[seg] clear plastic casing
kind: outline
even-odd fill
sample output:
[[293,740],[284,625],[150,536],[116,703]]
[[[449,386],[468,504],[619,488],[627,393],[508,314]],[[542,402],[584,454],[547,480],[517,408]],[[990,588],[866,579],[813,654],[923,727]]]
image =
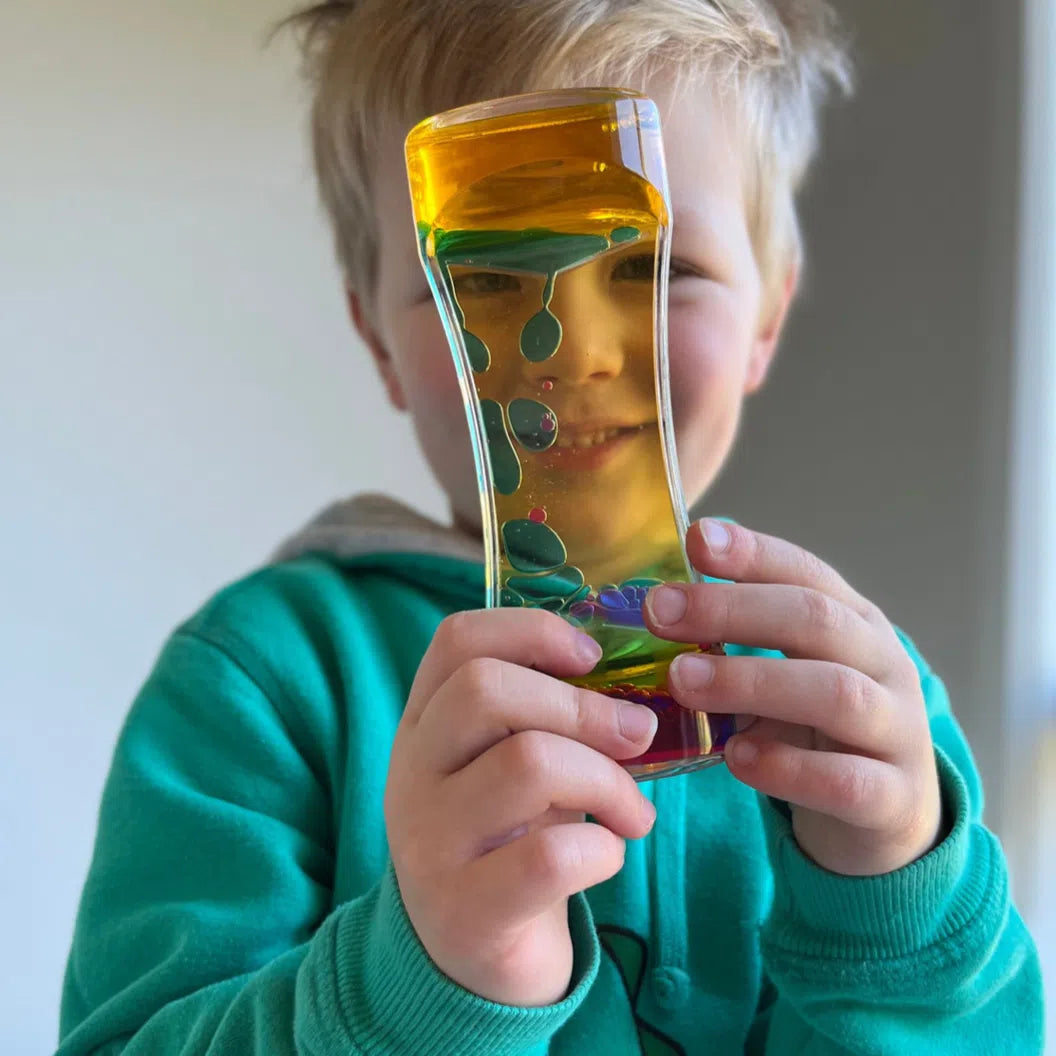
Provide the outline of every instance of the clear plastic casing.
[[643,624],[642,605],[649,588],[663,581],[697,581],[685,553],[686,512],[678,468],[668,378],[666,318],[671,217],[658,110],[648,97],[620,89],[554,91],[491,101],[437,115],[417,125],[407,137],[406,157],[421,258],[444,323],[465,400],[480,490],[489,606],[535,606],[558,613],[599,642],[604,656],[593,673],[574,682],[610,696],[648,704],[659,716],[658,732],[648,752],[624,764],[638,780],[684,772],[718,761],[733,727],[732,716],[683,710],[667,692],[666,670],[677,653],[700,649],[721,653],[721,645],[676,644],[653,637]]

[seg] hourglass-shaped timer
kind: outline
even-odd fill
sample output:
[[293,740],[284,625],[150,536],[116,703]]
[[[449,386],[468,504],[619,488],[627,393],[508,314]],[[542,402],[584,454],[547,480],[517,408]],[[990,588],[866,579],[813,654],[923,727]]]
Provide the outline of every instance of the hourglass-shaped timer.
[[686,513],[678,470],[668,391],[666,321],[670,218],[660,125],[654,102],[634,92],[599,89],[548,92],[491,101],[441,114],[418,124],[407,137],[406,154],[421,257],[444,322],[466,403],[480,489],[489,606],[533,606],[556,612],[597,640],[604,654],[592,674],[575,682],[610,696],[647,704],[659,715],[658,731],[647,753],[624,764],[638,780],[685,772],[719,760],[734,723],[731,717],[681,709],[667,692],[666,669],[678,653],[701,648],[721,653],[721,646],[686,645],[659,640],[646,630],[641,607],[649,588],[664,581],[696,581],[684,549]]

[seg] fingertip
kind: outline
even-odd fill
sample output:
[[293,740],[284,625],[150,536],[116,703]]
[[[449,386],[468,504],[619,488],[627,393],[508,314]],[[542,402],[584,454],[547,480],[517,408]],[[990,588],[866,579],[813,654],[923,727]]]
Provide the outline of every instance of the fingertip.
[[642,837],[646,836],[651,831],[655,824],[657,817],[657,810],[655,804],[642,793],[642,810],[643,828]]
[[640,797],[638,817],[627,824],[622,836],[623,839],[635,841],[643,839],[649,835],[655,825],[657,815],[655,806],[643,793]]
[[644,608],[645,614],[654,628],[660,630],[674,626],[684,618],[688,609],[689,599],[682,583],[665,583],[650,589],[646,597]]
[[577,658],[583,663],[589,665],[589,670],[593,670],[601,660],[603,654],[603,650],[599,643],[584,631],[576,630],[574,637],[574,646]]
[[736,525],[712,518],[705,518],[693,523],[687,536],[687,553],[694,567],[701,572],[713,572],[720,578],[726,578],[731,575],[717,570],[728,569],[740,560],[734,561],[742,547],[740,539],[741,529]]
[[656,712],[646,705],[628,701],[620,703],[617,712],[620,735],[632,745],[651,744],[657,731],[659,718]]
[[728,741],[724,753],[728,764],[739,769],[747,769],[757,762],[759,757],[759,748],[753,741],[742,734],[738,734]]
[[720,559],[729,555],[733,545],[733,532],[731,526],[713,518],[705,518],[698,522],[700,534],[709,554],[713,558]]

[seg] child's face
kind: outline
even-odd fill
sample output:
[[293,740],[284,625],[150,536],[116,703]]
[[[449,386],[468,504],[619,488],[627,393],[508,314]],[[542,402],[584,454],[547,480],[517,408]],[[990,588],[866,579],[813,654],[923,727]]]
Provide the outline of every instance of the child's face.
[[[764,305],[763,283],[753,251],[746,216],[745,150],[706,89],[685,93],[674,102],[661,85],[644,86],[661,109],[673,216],[672,265],[669,305],[669,348],[672,398],[679,463],[687,503],[695,502],[715,479],[734,441],[743,399],[764,381],[794,286],[794,272],[782,277],[781,296]],[[400,136],[395,136],[375,172],[380,241],[373,318],[365,319],[355,295],[351,297],[354,316],[379,365],[390,399],[398,408],[411,411],[422,450],[450,500],[457,522],[468,528],[480,526],[480,510],[464,408],[442,324],[419,260]],[[599,371],[597,384],[612,384],[612,377]]]

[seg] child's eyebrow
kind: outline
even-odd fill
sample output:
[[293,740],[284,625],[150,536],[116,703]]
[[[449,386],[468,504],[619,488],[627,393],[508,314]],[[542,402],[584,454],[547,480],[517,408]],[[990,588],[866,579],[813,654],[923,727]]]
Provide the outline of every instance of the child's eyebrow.
[[719,251],[728,252],[731,243],[741,240],[736,225],[730,224],[734,217],[743,218],[743,214],[737,206],[734,213],[725,208],[721,199],[709,201],[705,206],[695,205],[676,206],[672,211],[673,217],[672,229],[674,238],[683,246],[687,240],[703,256]]
[[694,206],[673,210],[672,234],[678,244],[685,247],[687,243],[694,247],[700,255],[705,255],[720,243],[720,226],[716,224],[710,210],[703,210]]
[[702,209],[696,206],[684,206],[673,209],[673,231],[687,231],[691,236],[710,239],[715,231],[715,226],[709,219],[710,210]]

